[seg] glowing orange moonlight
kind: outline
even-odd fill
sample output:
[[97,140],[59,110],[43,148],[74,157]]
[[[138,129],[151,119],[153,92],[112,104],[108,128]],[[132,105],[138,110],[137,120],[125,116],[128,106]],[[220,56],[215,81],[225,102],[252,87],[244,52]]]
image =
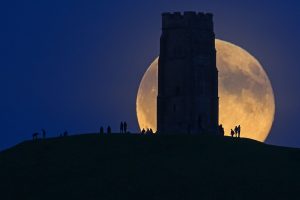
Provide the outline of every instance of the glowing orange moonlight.
[[[219,73],[219,105],[220,123],[224,126],[226,135],[229,135],[230,129],[237,125],[241,124],[241,136],[261,141],[265,140],[271,129],[274,117],[275,109],[275,102],[272,87],[267,75],[258,61],[245,50],[231,43],[220,40],[216,40],[217,60],[217,65]],[[156,131],[156,108],[157,86],[157,79],[158,59],[155,59],[144,75],[139,87],[136,104],[137,115],[140,128],[151,128]]]

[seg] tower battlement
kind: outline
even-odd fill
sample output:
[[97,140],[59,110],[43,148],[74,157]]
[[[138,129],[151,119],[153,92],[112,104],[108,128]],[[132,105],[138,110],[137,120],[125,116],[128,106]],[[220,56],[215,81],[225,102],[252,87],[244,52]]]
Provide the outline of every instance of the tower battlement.
[[200,29],[204,29],[213,31],[213,14],[209,13],[198,12],[187,11],[189,12],[182,12],[184,13],[179,12],[169,13],[171,12],[162,13],[162,29],[177,29],[189,27],[190,28]]

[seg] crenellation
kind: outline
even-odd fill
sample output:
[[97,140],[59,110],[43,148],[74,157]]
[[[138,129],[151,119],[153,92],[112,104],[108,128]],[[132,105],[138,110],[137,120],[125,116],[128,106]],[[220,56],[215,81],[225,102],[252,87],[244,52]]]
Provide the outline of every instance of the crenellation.
[[212,13],[208,13],[200,12],[197,13],[193,11],[184,11],[186,12],[181,13],[183,12],[166,12],[162,13],[163,18],[164,17],[168,17],[170,19],[178,18],[180,16],[182,18],[194,17],[201,18],[212,18],[213,16],[213,14]]
[[211,13],[207,13],[199,12],[198,13],[190,11],[189,11],[181,13],[182,12],[176,12],[172,13],[168,12],[162,14],[162,28],[165,29],[180,29],[188,27],[191,28],[202,29],[213,30],[213,26],[212,23],[213,19],[213,15]]

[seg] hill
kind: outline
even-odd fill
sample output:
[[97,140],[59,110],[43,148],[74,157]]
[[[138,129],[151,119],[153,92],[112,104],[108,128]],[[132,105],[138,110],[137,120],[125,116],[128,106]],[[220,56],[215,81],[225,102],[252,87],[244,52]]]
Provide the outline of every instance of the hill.
[[296,149],[273,146],[247,139],[224,138],[206,135],[196,136],[184,136],[177,135],[169,136],[112,135],[86,134],[82,135],[34,141],[26,141],[0,153],[0,199],[26,199],[30,200],[77,199],[87,200],[100,199],[214,199],[294,199],[300,194],[300,150]]

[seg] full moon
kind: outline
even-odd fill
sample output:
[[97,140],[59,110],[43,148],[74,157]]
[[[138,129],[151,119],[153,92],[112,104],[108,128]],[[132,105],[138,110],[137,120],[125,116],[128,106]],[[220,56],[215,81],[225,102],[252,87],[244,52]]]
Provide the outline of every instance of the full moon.
[[[275,110],[275,103],[273,90],[269,79],[261,64],[249,53],[240,47],[228,42],[216,39],[215,41],[217,53],[217,67],[219,72],[218,77],[219,85],[219,123],[222,124],[225,130],[225,135],[229,135],[231,129],[238,125],[241,125],[241,137],[251,138],[260,141],[265,141],[271,129],[274,118]],[[156,108],[158,69],[158,58],[156,58],[149,67],[145,73],[140,84],[137,95],[136,106],[137,116],[140,129],[147,128],[151,128],[156,132]]]

